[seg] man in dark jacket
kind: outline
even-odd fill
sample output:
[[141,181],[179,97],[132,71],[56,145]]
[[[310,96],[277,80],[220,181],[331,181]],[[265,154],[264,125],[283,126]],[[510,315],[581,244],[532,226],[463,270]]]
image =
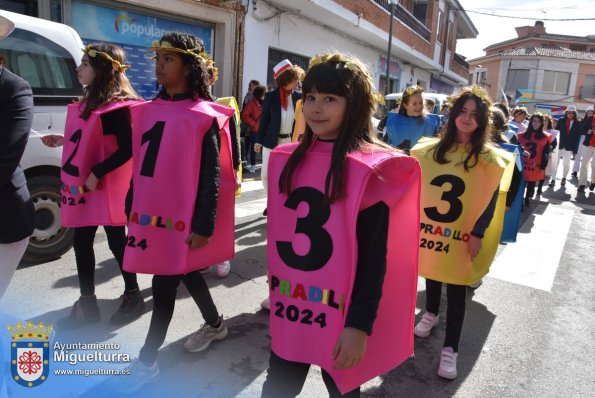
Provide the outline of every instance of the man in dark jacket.
[[[33,101],[31,88],[28,83],[0,65],[0,221],[0,275],[0,299],[5,291],[28,245],[29,237],[34,229],[34,207],[29,194],[24,173],[19,164],[26,146],[33,119]],[[8,35],[14,28],[14,24],[0,15],[0,40]]]
[[581,134],[581,127],[577,117],[576,106],[570,105],[566,108],[565,116],[559,119],[557,123],[556,130],[559,130],[559,148],[558,152],[560,157],[562,158],[563,170],[561,185],[565,185],[567,176],[570,169],[570,160],[577,154],[579,142]]
[[277,145],[282,144],[290,143],[295,120],[295,112],[296,102],[301,98],[300,94],[294,91],[297,87],[299,81],[305,72],[299,67],[294,65],[287,59],[282,61],[274,67],[274,78],[277,88],[266,94],[262,107],[262,112],[260,120],[258,132],[254,149],[257,153],[263,150],[262,161],[261,178],[266,192],[267,188],[268,166],[268,160],[270,153]]

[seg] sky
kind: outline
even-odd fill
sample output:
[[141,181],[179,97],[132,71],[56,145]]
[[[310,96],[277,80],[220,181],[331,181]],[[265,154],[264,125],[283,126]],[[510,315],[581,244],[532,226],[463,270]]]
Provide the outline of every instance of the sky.
[[[456,52],[470,59],[476,58],[485,55],[483,49],[492,44],[518,37],[514,27],[529,25],[533,27],[535,21],[547,18],[557,19],[578,18],[591,18],[591,21],[544,21],[546,32],[553,34],[562,34],[580,36],[595,35],[595,6],[591,0],[522,0],[459,0],[463,8],[468,11],[468,15],[477,29],[479,33],[476,39],[470,39],[458,40]],[[476,11],[494,14],[530,18],[528,19],[517,19],[503,18],[490,15],[481,15],[469,11]]]

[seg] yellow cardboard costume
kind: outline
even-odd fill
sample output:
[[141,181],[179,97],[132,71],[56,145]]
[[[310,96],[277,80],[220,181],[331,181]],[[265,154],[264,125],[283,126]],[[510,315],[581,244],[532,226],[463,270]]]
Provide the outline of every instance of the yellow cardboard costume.
[[303,102],[301,98],[296,102],[295,113],[295,119],[294,126],[292,134],[292,142],[297,142],[301,139],[299,137],[304,134],[305,130],[306,123],[305,122],[305,118],[302,109]]
[[[241,150],[240,145],[239,139],[240,141],[240,114],[239,107],[235,98],[236,97],[230,96],[232,97],[227,97],[217,98],[216,102],[234,109],[235,118],[236,126],[236,137],[230,137],[233,139],[235,138],[238,142],[238,150],[242,151]],[[238,174],[241,181],[242,175],[242,166],[240,161],[240,165],[238,170]],[[235,196],[238,197],[241,195],[241,185],[235,193]]]
[[[506,194],[510,185],[514,163],[512,154],[491,146],[479,156],[478,164],[471,168],[469,172],[465,172],[463,162],[467,154],[468,146],[458,145],[446,154],[449,163],[439,165],[432,157],[439,140],[434,138],[421,140],[411,151],[411,155],[419,159],[422,169],[420,244],[420,256],[419,271],[420,275],[430,279],[453,284],[467,285],[477,281],[487,273],[496,252],[502,228]],[[488,205],[497,187],[499,191],[498,200],[492,221],[482,241],[482,248],[478,256],[472,261],[468,249],[468,243],[473,227]]]

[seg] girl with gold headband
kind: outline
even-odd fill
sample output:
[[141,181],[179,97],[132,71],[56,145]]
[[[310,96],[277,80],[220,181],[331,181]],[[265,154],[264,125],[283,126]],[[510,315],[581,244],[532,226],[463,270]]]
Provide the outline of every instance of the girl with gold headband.
[[77,69],[78,80],[83,86],[83,94],[77,103],[69,105],[64,136],[46,135],[42,141],[49,146],[63,146],[62,173],[62,196],[61,217],[63,226],[74,228],[74,248],[81,296],[75,303],[69,316],[60,321],[59,326],[63,328],[72,328],[100,321],[100,313],[96,298],[94,281],[95,259],[93,247],[94,239],[98,226],[103,226],[106,232],[109,246],[121,270],[124,279],[125,287],[121,305],[111,318],[111,324],[121,324],[129,322],[143,314],[144,301],[138,287],[136,275],[122,270],[124,251],[126,243],[124,201],[131,177],[131,130],[129,107],[140,100],[125,74],[130,65],[125,64],[125,53],[120,47],[105,43],[92,43],[83,48],[82,62]]
[[462,91],[454,100],[447,124],[439,138],[423,140],[411,149],[411,154],[420,161],[422,169],[420,248],[419,273],[426,278],[426,311],[413,331],[416,336],[422,338],[428,337],[432,329],[439,324],[439,310],[443,283],[447,283],[446,333],[438,369],[438,376],[448,379],[457,378],[457,359],[459,343],[465,314],[466,286],[479,281],[487,272],[496,252],[500,236],[506,193],[511,182],[504,178],[505,170],[509,170],[512,176],[513,155],[490,144],[490,111],[491,101],[484,90],[474,86]]
[[437,134],[440,123],[440,116],[428,113],[425,109],[423,95],[424,89],[419,86],[411,86],[406,89],[401,98],[401,102],[398,112],[389,112],[386,123],[386,128],[388,139],[388,143],[395,147],[408,151],[413,146],[417,143],[422,136],[431,137]]
[[413,322],[417,283],[417,263],[419,235],[419,202],[420,170],[418,161],[377,140],[371,121],[379,96],[373,92],[373,81],[365,65],[355,58],[338,53],[331,53],[312,58],[303,86],[303,112],[306,123],[303,140],[298,143],[277,146],[271,154],[269,164],[269,187],[268,256],[271,352],[267,374],[262,393],[263,398],[295,397],[300,393],[311,365],[319,366],[330,397],[359,397],[362,384],[394,368],[413,355]]
[[183,282],[199,308],[205,323],[185,341],[184,348],[191,353],[206,350],[212,342],[224,339],[229,333],[200,270],[232,258],[234,254],[234,196],[236,178],[233,167],[229,124],[234,112],[231,108],[213,102],[209,87],[208,65],[203,42],[194,35],[172,32],[166,34],[149,49],[154,52],[156,80],[161,89],[155,99],[131,108],[133,161],[133,186],[127,201],[129,242],[125,254],[124,269],[153,275],[152,286],[154,305],[147,337],[138,357],[130,365],[130,377],[116,379],[115,390],[130,393],[155,380],[159,377],[158,351],[164,341],[173,316],[179,284]]

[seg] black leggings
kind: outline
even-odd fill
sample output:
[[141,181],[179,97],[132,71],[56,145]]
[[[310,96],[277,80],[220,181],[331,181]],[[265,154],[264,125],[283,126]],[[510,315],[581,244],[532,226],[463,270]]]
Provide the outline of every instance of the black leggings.
[[536,181],[528,181],[526,185],[526,192],[525,199],[532,199],[535,193]]
[[[264,383],[261,398],[273,398],[296,397],[301,391],[307,377],[308,372],[311,365],[297,362],[288,361],[278,356],[271,351],[266,379]],[[339,397],[343,397],[356,398],[360,397],[360,389],[359,387],[345,394],[341,394],[332,378],[326,371],[322,370],[322,377],[328,392],[330,398]]]
[[250,133],[249,135],[245,137],[245,149],[246,155],[245,159],[247,162],[249,157],[250,161],[250,165],[255,167],[256,161],[256,153],[254,149],[254,145],[256,137],[256,133]]
[[[447,307],[446,330],[446,334],[443,347],[452,347],[454,352],[458,352],[458,348],[464,320],[466,305],[466,286],[462,285],[447,284]],[[435,281],[430,279],[426,279],[426,311],[438,316],[441,297],[442,287],[442,282]]]
[[[86,296],[93,295],[95,291],[94,274],[95,276],[95,257],[93,248],[94,240],[98,226],[87,226],[83,227],[76,227],[73,242],[74,249],[81,295]],[[120,268],[124,281],[126,291],[138,289],[136,273],[125,272],[122,268],[126,240],[125,226],[104,226],[108,241],[108,245],[116,260]]]
[[205,280],[200,271],[194,271],[185,275],[154,275],[152,280],[153,300],[153,310],[149,329],[145,343],[140,352],[139,359],[146,364],[151,364],[155,362],[158,351],[165,339],[168,327],[172,319],[178,287],[181,281],[184,283],[192,297],[198,306],[203,318],[208,325],[216,325],[219,319],[219,315],[216,307],[213,301]]

